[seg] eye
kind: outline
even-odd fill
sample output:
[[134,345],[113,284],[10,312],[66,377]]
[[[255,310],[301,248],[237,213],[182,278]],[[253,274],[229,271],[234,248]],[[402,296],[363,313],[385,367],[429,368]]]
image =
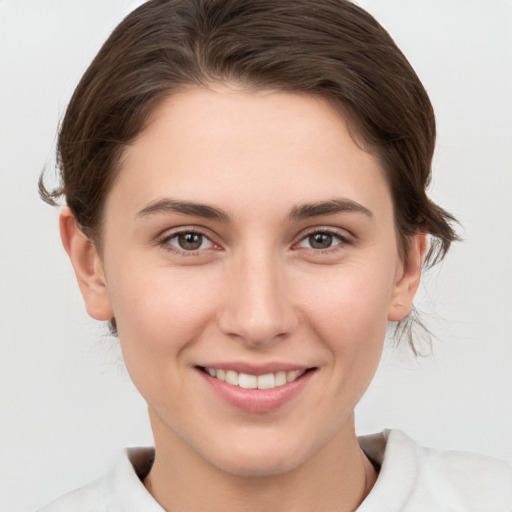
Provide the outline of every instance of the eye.
[[189,252],[212,248],[214,245],[206,236],[201,233],[193,231],[184,231],[175,233],[165,238],[164,243],[165,243],[180,251]]
[[329,231],[317,231],[309,234],[300,241],[298,245],[300,247],[304,247],[313,249],[318,250],[324,250],[336,247],[344,243],[348,243],[348,240],[342,236],[336,233]]

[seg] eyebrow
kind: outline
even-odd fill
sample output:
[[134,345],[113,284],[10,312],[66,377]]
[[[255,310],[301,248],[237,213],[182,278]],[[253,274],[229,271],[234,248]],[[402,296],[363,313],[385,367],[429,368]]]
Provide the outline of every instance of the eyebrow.
[[228,223],[230,219],[229,215],[223,210],[208,205],[189,201],[185,201],[170,199],[162,199],[150,204],[137,213],[138,218],[154,214],[170,212],[185,215],[195,216]]
[[[166,198],[153,202],[138,212],[137,218],[145,217],[150,215],[169,212],[184,215],[194,216],[226,223],[230,222],[230,216],[226,211],[209,205],[189,201],[185,201]],[[288,216],[290,221],[304,220],[309,218],[347,212],[361,213],[370,218],[375,217],[369,209],[358,203],[349,199],[343,198],[311,203],[307,203],[293,207]]]
[[372,219],[375,217],[369,209],[358,203],[349,199],[342,198],[323,201],[312,203],[307,203],[293,208],[289,215],[289,220],[301,220],[313,217],[348,212],[360,213]]

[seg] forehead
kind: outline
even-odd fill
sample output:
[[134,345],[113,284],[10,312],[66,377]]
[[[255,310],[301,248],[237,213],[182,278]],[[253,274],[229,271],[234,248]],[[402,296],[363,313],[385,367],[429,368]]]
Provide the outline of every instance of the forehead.
[[205,203],[218,202],[228,203],[233,210],[237,204],[256,207],[264,202],[268,208],[289,208],[290,204],[327,200],[334,196],[346,197],[362,204],[390,200],[389,193],[384,174],[376,158],[363,150],[354,142],[342,117],[329,103],[315,96],[268,91],[249,92],[226,87],[219,89],[195,88],[173,95],[162,102],[154,112],[144,130],[125,152],[121,170],[110,196],[126,192],[124,202],[136,209],[164,195]]

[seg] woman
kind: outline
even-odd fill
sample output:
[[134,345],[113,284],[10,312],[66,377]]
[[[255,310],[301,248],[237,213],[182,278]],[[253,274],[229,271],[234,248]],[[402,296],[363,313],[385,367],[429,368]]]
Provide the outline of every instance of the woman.
[[508,510],[512,505],[512,469],[508,463],[462,454],[445,454],[422,448],[398,431],[357,439],[353,411],[377,368],[388,322],[397,322],[405,338],[422,267],[440,261],[456,237],[451,224],[454,219],[426,196],[436,132],[432,108],[421,82],[389,36],[371,16],[347,1],[149,1],[125,19],[112,34],[78,85],[62,124],[58,145],[63,188],[42,194],[49,202],[64,194],[67,206],[60,215],[61,238],[72,262],[88,313],[95,319],[108,322],[118,337],[129,374],[148,404],[156,450],[131,450],[107,478],[66,496],[44,510],[262,510],[274,507],[286,510]]

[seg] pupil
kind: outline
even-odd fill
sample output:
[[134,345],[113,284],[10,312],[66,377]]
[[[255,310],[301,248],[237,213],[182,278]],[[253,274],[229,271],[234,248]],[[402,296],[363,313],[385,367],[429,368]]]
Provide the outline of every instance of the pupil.
[[309,241],[312,248],[322,249],[329,248],[332,244],[332,235],[328,233],[317,233],[309,236]]
[[180,247],[185,250],[195,250],[199,249],[202,243],[202,235],[195,233],[187,233],[179,235],[178,240]]

